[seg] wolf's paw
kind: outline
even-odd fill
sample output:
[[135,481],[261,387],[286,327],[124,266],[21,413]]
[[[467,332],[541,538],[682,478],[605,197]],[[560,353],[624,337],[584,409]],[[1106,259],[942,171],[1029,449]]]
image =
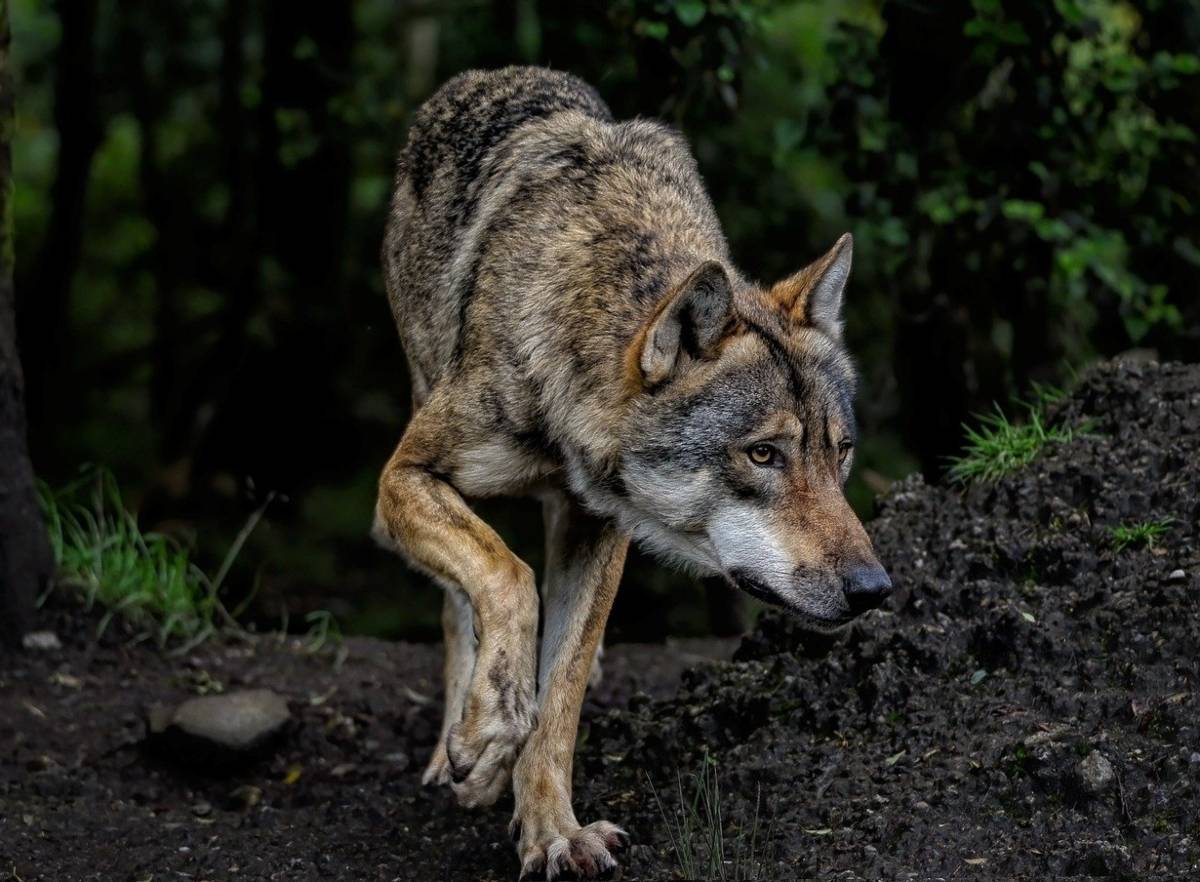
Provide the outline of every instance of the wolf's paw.
[[514,817],[509,833],[518,843],[518,851],[522,866],[520,880],[603,879],[615,879],[620,867],[614,856],[629,846],[629,834],[610,822],[600,821],[581,827],[573,822],[560,826],[553,824],[523,823]]
[[422,786],[438,786],[448,784],[451,779],[449,759],[444,739],[439,741],[427,766],[422,776]]
[[447,754],[450,784],[460,805],[469,808],[484,807],[494,804],[509,783],[513,766],[522,747],[536,724],[533,713],[515,715],[507,719],[494,718],[472,725],[472,721],[464,720],[451,726],[447,741]]

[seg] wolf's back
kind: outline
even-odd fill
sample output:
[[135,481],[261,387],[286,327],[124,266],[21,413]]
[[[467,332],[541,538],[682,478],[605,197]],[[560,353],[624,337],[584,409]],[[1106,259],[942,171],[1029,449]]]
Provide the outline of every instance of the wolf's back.
[[610,110],[592,87],[570,74],[538,67],[510,67],[494,71],[468,71],[453,78],[440,88],[417,112],[403,160],[417,198],[423,198],[429,187],[439,182],[439,177],[450,176],[464,189],[475,183],[483,159],[488,151],[521,125],[534,119],[562,111],[575,110],[604,121],[612,120]]
[[493,71],[467,71],[448,81],[418,109],[410,128],[407,143],[400,155],[382,255],[388,294],[408,359],[417,401],[436,382],[452,353],[458,350],[466,308],[465,292],[453,273],[454,259],[479,208],[480,193],[489,175],[484,163],[491,151],[523,124],[569,110],[605,123],[612,122],[611,112],[594,89],[578,78],[562,72],[534,67],[510,67]]

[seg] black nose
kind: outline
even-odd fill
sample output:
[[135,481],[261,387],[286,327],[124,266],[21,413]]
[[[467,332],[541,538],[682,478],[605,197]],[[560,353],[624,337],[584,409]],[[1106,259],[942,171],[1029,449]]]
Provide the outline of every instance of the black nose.
[[876,564],[855,568],[843,581],[843,590],[852,614],[857,615],[878,607],[892,592],[892,582],[882,567]]

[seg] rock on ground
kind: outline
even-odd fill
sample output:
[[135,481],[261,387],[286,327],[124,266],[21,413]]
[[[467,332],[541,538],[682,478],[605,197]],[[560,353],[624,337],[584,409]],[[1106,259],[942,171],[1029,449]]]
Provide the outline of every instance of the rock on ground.
[[148,727],[152,743],[171,759],[193,765],[224,761],[237,761],[258,752],[284,733],[291,717],[286,699],[268,689],[260,688],[190,698],[172,709],[160,705],[152,708],[149,714]]
[[1098,796],[1104,793],[1112,786],[1116,779],[1115,772],[1111,763],[1097,750],[1093,750],[1079,763],[1078,770],[1079,778],[1085,790],[1093,796]]

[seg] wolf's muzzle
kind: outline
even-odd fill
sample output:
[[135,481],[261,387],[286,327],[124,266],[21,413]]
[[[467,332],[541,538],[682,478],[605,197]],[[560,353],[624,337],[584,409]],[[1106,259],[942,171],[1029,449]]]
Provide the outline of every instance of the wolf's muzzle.
[[855,616],[880,606],[892,591],[892,583],[885,570],[878,564],[858,567],[843,579],[843,591],[851,612]]

